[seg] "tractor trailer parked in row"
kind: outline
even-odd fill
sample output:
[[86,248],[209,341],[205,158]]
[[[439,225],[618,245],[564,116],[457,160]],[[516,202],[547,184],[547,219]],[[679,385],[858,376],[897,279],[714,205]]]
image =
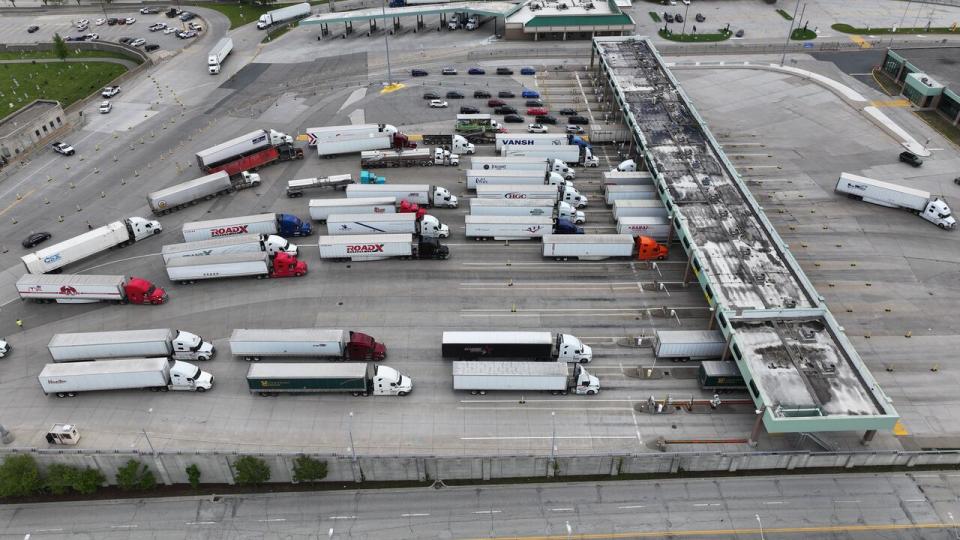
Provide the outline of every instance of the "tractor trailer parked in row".
[[907,210],[938,226],[943,229],[954,229],[956,225],[956,220],[952,215],[952,211],[944,200],[933,196],[928,192],[847,173],[842,173],[836,185],[836,191],[860,200],[882,206]]
[[394,197],[398,200],[405,200],[426,207],[451,208],[457,208],[459,204],[457,197],[444,187],[425,184],[395,184],[375,185],[353,184],[346,188],[346,198]]
[[340,174],[327,177],[296,179],[287,181],[286,197],[295,198],[302,197],[305,191],[326,188],[337,190],[344,190],[346,186],[354,183],[351,174]]
[[613,216],[616,221],[621,218],[636,217],[668,217],[668,211],[659,199],[654,199],[650,200],[618,200],[613,203]]
[[390,367],[373,363],[258,363],[250,365],[246,378],[250,392],[264,396],[275,395],[282,393],[350,393],[354,396],[382,395],[405,396],[412,392],[413,382],[409,377]]
[[477,240],[517,240],[541,238],[546,234],[570,234],[583,235],[583,229],[562,218],[555,221],[550,217],[466,215],[465,220],[465,237]]
[[585,213],[576,209],[568,203],[561,201],[555,203],[545,199],[494,199],[470,198],[470,214],[476,216],[526,216],[539,217],[546,216],[555,219],[564,219],[579,225],[585,224]]
[[441,148],[431,148],[430,147],[402,150],[371,150],[361,152],[361,168],[368,169],[387,167],[438,166],[459,166],[459,156]]
[[557,186],[564,185],[573,186],[560,173],[531,170],[516,169],[496,170],[471,169],[466,171],[467,189],[475,189],[479,185],[550,185]]
[[381,214],[334,214],[327,217],[327,229],[329,235],[390,234],[407,233],[426,238],[449,238],[449,227],[431,215],[423,215],[419,220],[416,213],[383,213]]
[[190,242],[240,235],[256,234],[269,235],[277,235],[285,237],[297,237],[308,236],[312,234],[312,224],[308,221],[304,221],[294,215],[279,213],[267,213],[263,214],[225,218],[213,220],[183,223],[182,232],[185,241]]
[[378,150],[416,148],[416,144],[409,141],[407,136],[399,132],[395,126],[384,124],[367,124],[363,125],[335,126],[315,128],[308,128],[306,131],[309,141],[308,145],[316,148],[318,157],[328,158],[341,154],[356,153],[365,151]]
[[561,160],[552,158],[528,157],[471,157],[470,169],[486,171],[497,170],[526,170],[546,172],[555,172],[561,174],[565,179],[570,180],[574,179],[576,174],[574,169]]
[[214,377],[198,367],[183,361],[170,361],[166,358],[130,358],[89,362],[63,363],[53,363],[45,365],[38,377],[43,392],[47,395],[54,394],[58,397],[72,397],[82,392],[92,391],[138,389],[148,389],[154,391],[178,390],[203,392],[212,388]]
[[655,332],[653,346],[655,355],[659,359],[671,359],[675,361],[702,360],[712,360],[721,358],[727,345],[727,341],[721,331],[711,330],[659,330]]
[[70,362],[112,358],[149,357],[170,357],[176,360],[210,360],[215,354],[215,347],[198,335],[185,331],[170,329],[147,329],[137,330],[55,334],[48,343],[48,349],[54,362]]
[[309,204],[309,210],[311,218],[322,223],[326,222],[330,215],[335,214],[388,214],[397,212],[397,198],[392,196],[386,197],[375,197],[352,198],[342,199],[310,199]]
[[554,203],[560,201],[565,202],[576,208],[585,208],[588,204],[588,198],[569,185],[559,185],[555,186],[545,185],[522,185],[513,184],[509,185],[480,185],[476,186],[477,197],[484,199],[518,200],[523,199],[547,199]]
[[267,253],[271,255],[281,252],[294,256],[298,255],[298,247],[285,239],[275,235],[265,235],[249,234],[243,235],[231,236],[206,240],[176,244],[164,245],[161,254],[165,264],[176,258],[227,254],[236,253]]
[[449,359],[464,360],[473,360],[522,359],[541,362],[546,361],[585,363],[592,361],[592,349],[574,335],[541,331],[445,331],[442,338],[442,356]]
[[587,261],[594,261],[617,257],[629,258],[640,261],[663,260],[668,256],[668,248],[649,237],[624,234],[559,235],[550,234],[543,236],[543,256],[561,260],[575,259]]
[[120,221],[116,221],[89,231],[54,245],[21,257],[23,263],[28,273],[36,274],[56,272],[66,265],[74,263],[112,248],[126,246],[160,233],[163,229],[159,222],[138,217],[131,217]]
[[52,274],[25,274],[17,280],[16,287],[21,299],[34,301],[40,303],[89,303],[107,301],[117,303],[147,304],[158,305],[164,303],[168,297],[164,289],[157,287],[151,282],[143,278],[120,275]]
[[487,391],[548,391],[555,395],[564,395],[571,392],[580,395],[594,395],[600,392],[600,380],[578,364],[569,369],[566,363],[558,362],[465,361],[454,361],[452,366],[454,389],[469,391],[473,394],[485,395]]
[[365,360],[380,361],[386,358],[386,346],[365,333],[336,329],[302,328],[300,329],[234,329],[229,340],[232,354],[248,361],[259,361],[264,358],[279,357],[296,357],[318,359],[329,359],[355,361]]
[[659,200],[659,194],[656,189],[656,187],[652,185],[608,185],[604,186],[605,200],[606,204],[613,205],[616,201],[625,200]]
[[367,261],[380,260],[397,257],[407,259],[449,259],[449,248],[441,244],[437,238],[423,238],[417,239],[411,234],[378,234],[376,235],[343,235],[321,236],[319,240],[320,258],[336,261]]
[[647,236],[659,242],[665,242],[670,238],[672,229],[672,223],[667,217],[625,217],[617,220],[617,234],[629,234],[635,236]]
[[232,177],[227,172],[221,171],[182,183],[157,191],[147,194],[147,201],[154,214],[163,215],[184,208],[201,200],[211,199],[217,196],[248,188],[258,186],[262,181],[258,174],[243,171]]
[[175,258],[165,264],[169,280],[186,284],[201,280],[240,277],[272,278],[289,277],[299,277],[307,274],[307,264],[283,252],[278,252],[274,257],[265,252],[250,252],[215,255],[207,255],[191,257]]

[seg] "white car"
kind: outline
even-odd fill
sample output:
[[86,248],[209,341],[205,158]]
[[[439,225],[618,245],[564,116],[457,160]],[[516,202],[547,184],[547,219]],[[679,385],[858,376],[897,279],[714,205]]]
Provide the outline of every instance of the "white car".
[[437,99],[435,100],[431,100],[429,104],[430,109],[431,108],[447,108],[449,104],[445,101],[441,100]]
[[95,33],[89,33],[84,36],[88,41],[93,40],[99,40],[100,38],[99,34]]
[[104,24],[106,23],[106,19],[104,18],[99,18],[95,20],[95,25],[99,26]]
[[118,94],[121,90],[119,86],[109,86],[104,88],[101,92],[101,96],[105,98],[109,98],[114,96]]
[[202,26],[196,23],[192,22],[190,22],[189,24],[188,22],[188,27],[192,30],[197,31],[195,32],[200,32],[203,30]]
[[125,20],[125,24],[127,25],[131,25],[135,23],[136,21],[136,19],[132,17],[127,17]]
[[169,35],[179,31],[176,28],[172,27],[167,27],[163,30],[163,34]]
[[528,124],[527,131],[530,133],[548,133],[548,128],[541,124],[534,123],[532,124]]
[[109,101],[103,101],[99,106],[99,113],[104,114],[110,113],[112,109],[112,103]]
[[138,38],[129,43],[131,46],[135,47],[139,47],[145,44],[145,40],[141,38]]
[[160,22],[149,26],[148,29],[149,31],[153,32],[161,30],[165,30],[167,27],[165,23]]
[[682,3],[685,5],[689,6],[691,4],[691,0],[682,0]]
[[77,21],[76,20],[75,26],[79,29],[84,29],[89,26],[89,21],[86,19],[81,19]]

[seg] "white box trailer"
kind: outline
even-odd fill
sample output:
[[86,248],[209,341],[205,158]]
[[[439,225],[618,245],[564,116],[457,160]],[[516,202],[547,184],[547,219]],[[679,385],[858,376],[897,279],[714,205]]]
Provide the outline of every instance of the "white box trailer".
[[92,391],[134,389],[167,390],[178,390],[203,392],[212,388],[213,376],[186,362],[176,361],[171,364],[167,358],[131,358],[90,362],[66,363],[54,363],[45,365],[38,377],[41,387],[46,395],[54,394],[60,397],[74,396],[81,392]]
[[604,187],[605,197],[605,202],[610,205],[619,200],[651,200],[655,199],[659,200],[659,194],[655,186],[651,185],[609,185]]
[[709,360],[722,358],[727,342],[721,331],[714,330],[656,330],[654,337],[654,351],[657,358],[680,360],[684,361],[691,360]]
[[316,147],[318,143],[323,143],[334,142],[341,140],[376,137],[386,134],[391,136],[397,134],[398,130],[395,126],[387,124],[357,124],[355,125],[343,125],[307,128],[305,132],[308,138],[308,146],[312,147]]
[[331,214],[327,220],[328,235],[389,234],[407,233],[432,238],[445,238],[449,236],[449,226],[440,223],[436,217],[429,215],[425,215],[418,221],[416,213],[394,213],[390,214]]
[[170,280],[184,283],[188,283],[198,280],[253,276],[260,278],[269,276],[271,271],[270,254],[263,252],[250,252],[171,259],[166,265],[167,274]]
[[549,158],[520,156],[504,157],[477,157],[471,158],[470,168],[477,170],[525,170],[550,171],[559,173],[569,180],[574,179],[576,175],[575,170],[561,160]]
[[579,225],[585,223],[585,213],[577,210],[569,204],[563,201],[552,203],[544,199],[492,199],[470,198],[470,214],[478,216],[551,216],[556,219],[563,218]]
[[561,395],[570,392],[587,395],[596,395],[600,389],[599,380],[578,364],[569,369],[566,363],[556,362],[469,361],[454,361],[452,367],[454,389],[469,391],[473,394],[484,394],[488,391],[548,391],[555,395]]
[[841,173],[835,189],[839,192],[856,199],[882,206],[907,210],[912,212],[944,229],[953,229],[956,225],[956,221],[949,206],[940,198],[932,196],[929,192],[872,179],[847,173]]
[[237,253],[254,253],[265,252],[273,255],[281,251],[294,256],[298,255],[298,247],[280,236],[272,235],[246,234],[199,241],[165,245],[162,248],[161,254],[165,264],[176,258],[191,257]]
[[386,353],[386,347],[366,334],[338,329],[304,328],[292,329],[234,329],[229,340],[232,355],[250,361],[259,361],[263,358],[278,357],[297,357],[321,359],[352,360],[384,360]]
[[160,222],[137,217],[131,217],[121,221],[116,221],[89,231],[64,241],[21,257],[23,263],[28,273],[38,274],[50,272],[100,253],[114,247],[125,246],[160,233],[162,229]]
[[314,220],[325,222],[331,214],[379,214],[396,213],[397,198],[392,196],[386,197],[379,197],[350,198],[342,199],[310,199],[309,204],[310,217]]
[[329,188],[335,190],[345,190],[346,186],[354,182],[351,174],[342,174],[338,175],[332,175],[328,177],[296,179],[287,181],[286,197],[295,198],[302,197],[305,191],[317,189]]
[[534,199],[548,199],[555,203],[559,200],[567,203],[576,208],[582,208],[588,206],[588,200],[586,196],[582,195],[575,189],[569,186],[528,185],[509,184],[511,185],[480,185],[476,187],[477,198],[488,199],[515,200]]
[[494,170],[471,169],[466,171],[466,181],[468,189],[475,189],[479,185],[507,185],[511,184],[522,185],[562,185],[567,182],[560,173],[518,169]]
[[[203,199],[208,199],[234,191],[234,184],[226,171],[221,171],[181,183],[147,194],[147,201],[154,214],[162,215]],[[250,175],[250,182],[255,176],[256,184],[260,183],[260,175]]]
[[607,234],[567,235],[549,234],[543,236],[543,257],[562,258],[562,259],[575,258],[582,260],[601,260],[613,257],[632,257],[635,250],[635,238],[628,234]]
[[531,158],[552,159],[560,161],[569,164],[579,164],[583,161],[584,153],[579,145],[562,144],[564,145],[543,145],[527,146],[529,145],[518,146],[510,145],[498,150],[499,155],[506,158],[525,157]]
[[526,133],[498,133],[495,135],[496,145],[496,150],[498,153],[506,146],[564,146],[569,144],[569,139],[567,135],[562,133],[548,133],[544,134]]
[[613,202],[613,216],[615,220],[627,217],[668,217],[667,209],[658,198],[653,200],[618,200]]
[[645,171],[625,171],[611,170],[603,173],[603,186],[616,185],[653,185],[653,180],[652,173]]
[[629,234],[633,236],[645,236],[653,239],[659,242],[664,242],[669,238],[672,225],[670,219],[659,217],[627,217],[617,220],[617,234]]
[[208,70],[210,74],[218,74],[221,70],[221,66],[223,62],[233,49],[233,42],[231,38],[225,37],[218,41],[211,51],[208,54]]
[[304,2],[269,11],[259,17],[257,24],[257,29],[265,29],[271,26],[298,19],[309,16],[311,12],[311,7],[309,3]]
[[546,234],[552,233],[554,229],[554,219],[549,216],[540,217],[528,216],[488,216],[466,215],[465,220],[465,234],[466,238],[504,240],[518,240],[537,239]]
[[195,333],[171,329],[144,329],[136,330],[55,334],[48,343],[48,350],[54,362],[70,362],[112,358],[137,357],[171,357],[178,360],[210,360],[215,354],[215,347]]
[[346,198],[395,197],[397,201],[405,200],[409,202],[428,207],[432,206],[440,208],[458,208],[458,197],[451,194],[449,190],[443,187],[426,184],[352,184],[346,187]]

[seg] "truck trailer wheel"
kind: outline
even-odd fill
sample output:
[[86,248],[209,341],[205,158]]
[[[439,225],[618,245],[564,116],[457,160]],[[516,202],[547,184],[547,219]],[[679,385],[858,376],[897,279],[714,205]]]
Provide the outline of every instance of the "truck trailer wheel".
[[62,398],[66,397],[66,394],[62,392],[57,392],[55,397]]

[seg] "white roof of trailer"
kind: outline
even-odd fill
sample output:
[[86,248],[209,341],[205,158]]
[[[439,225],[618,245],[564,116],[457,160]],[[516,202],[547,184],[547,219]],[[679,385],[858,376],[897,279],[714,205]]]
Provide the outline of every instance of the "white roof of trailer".
[[261,341],[265,342],[282,341],[321,341],[326,342],[341,341],[346,333],[343,329],[302,328],[282,329],[245,329],[239,328],[234,330],[229,338],[230,342],[238,341]]
[[553,334],[548,331],[444,331],[442,339],[442,343],[473,344],[479,343],[486,344],[506,344],[519,343],[530,344],[534,343],[547,344],[553,344]]

